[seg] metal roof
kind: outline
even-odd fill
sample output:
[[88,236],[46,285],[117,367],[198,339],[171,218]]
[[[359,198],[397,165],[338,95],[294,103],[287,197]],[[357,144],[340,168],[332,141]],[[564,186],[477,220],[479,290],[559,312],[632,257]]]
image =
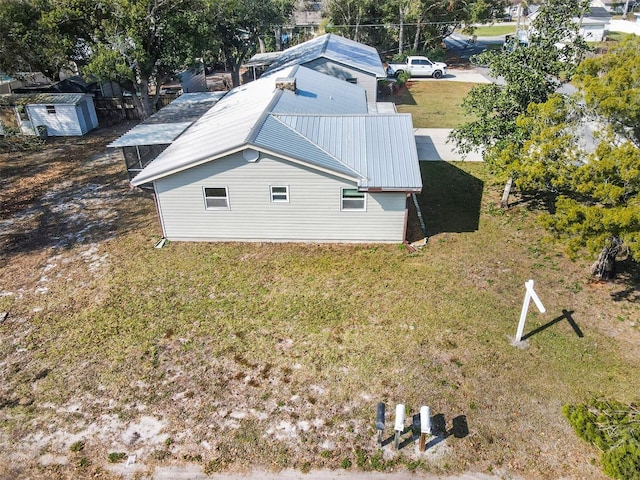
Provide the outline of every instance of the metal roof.
[[32,94],[0,94],[0,105],[10,106],[17,105],[32,105],[36,104],[45,105],[54,105],[59,104],[76,105],[80,103],[87,95],[80,93],[36,93]]
[[330,116],[308,115],[279,115],[277,118],[314,144],[361,175],[362,179],[359,183],[360,189],[404,190],[421,190],[422,184],[411,116],[410,114],[390,114],[386,115],[350,115]]
[[[381,189],[411,191],[420,190],[422,186],[411,117],[407,114],[369,115],[364,89],[327,75],[299,66],[284,69],[280,75],[271,75],[232,90],[132,180],[132,184],[141,185],[244,149],[252,148],[277,154],[283,157],[354,181],[363,189]],[[296,82],[296,92],[276,88],[277,80],[282,77],[294,77]]]
[[358,42],[333,34],[327,34],[297,45],[286,50],[272,63],[266,73],[274,72],[286,67],[297,65],[303,65],[319,58],[325,58],[360,70],[374,75],[379,78],[386,78],[387,75],[379,55],[376,49]]
[[199,93],[186,93],[178,97],[172,102],[113,142],[106,146],[110,147],[119,147],[166,144],[170,144],[191,125],[222,98],[228,92],[201,92]]
[[193,122],[197,120],[222,98],[227,92],[210,92],[184,93],[178,97],[168,105],[164,107],[144,121],[145,124],[164,124],[168,123]]
[[193,123],[189,122],[182,122],[180,123],[156,124],[140,124],[133,128],[113,142],[107,145],[109,147],[120,147],[150,145],[169,145]]
[[276,52],[259,53],[254,55],[248,61],[244,63],[243,67],[255,67],[268,66],[278,59],[283,52],[280,51]]

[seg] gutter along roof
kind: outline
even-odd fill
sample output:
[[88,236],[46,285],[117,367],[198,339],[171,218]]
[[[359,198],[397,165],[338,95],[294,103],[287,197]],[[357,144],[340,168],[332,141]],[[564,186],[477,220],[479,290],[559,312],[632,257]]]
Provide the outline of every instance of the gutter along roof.
[[[363,190],[371,189],[401,191],[419,191],[422,186],[411,118],[408,114],[370,115],[363,88],[301,66],[293,66],[263,76],[258,80],[232,90],[179,137],[138,175],[132,181],[132,185],[141,185],[249,148],[267,153],[354,181]],[[275,87],[283,77],[295,82],[295,92]]]

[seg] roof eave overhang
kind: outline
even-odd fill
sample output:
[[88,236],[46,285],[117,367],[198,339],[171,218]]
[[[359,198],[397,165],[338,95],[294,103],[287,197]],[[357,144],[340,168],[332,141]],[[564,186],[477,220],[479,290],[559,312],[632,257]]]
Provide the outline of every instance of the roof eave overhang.
[[[324,54],[322,57],[326,59],[344,66],[370,75],[374,75],[378,78],[386,78],[386,74],[383,74],[369,69],[365,69],[361,67],[351,64],[345,62],[332,57],[332,56]],[[380,68],[384,71],[383,67]]]
[[422,187],[359,187],[358,190],[369,193],[391,192],[400,193],[398,192],[413,193],[422,193]]
[[227,150],[213,156],[204,158],[197,162],[178,168],[154,175],[141,181],[135,181],[139,177],[134,177],[131,182],[132,186],[137,186],[148,183],[154,182],[161,179],[204,164],[250,148],[265,154],[273,155],[287,161],[348,180],[357,183],[363,179],[327,168],[322,167],[306,161],[283,154],[277,151],[268,149],[249,143],[242,144],[242,146]]

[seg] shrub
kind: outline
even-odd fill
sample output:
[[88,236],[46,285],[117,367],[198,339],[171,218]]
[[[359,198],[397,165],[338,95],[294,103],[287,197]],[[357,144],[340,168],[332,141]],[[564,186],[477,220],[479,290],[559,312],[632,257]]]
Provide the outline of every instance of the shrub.
[[72,452],[79,452],[83,450],[85,446],[85,442],[83,441],[75,441],[69,448],[69,450]]
[[126,453],[122,452],[112,452],[108,454],[108,459],[109,463],[117,463],[122,461],[127,457]]
[[562,409],[564,415],[572,426],[579,437],[597,447],[601,452],[601,462],[604,473],[613,478],[623,480],[640,480],[640,405],[634,404],[624,404],[620,402],[594,399],[588,403],[575,405],[567,404]]

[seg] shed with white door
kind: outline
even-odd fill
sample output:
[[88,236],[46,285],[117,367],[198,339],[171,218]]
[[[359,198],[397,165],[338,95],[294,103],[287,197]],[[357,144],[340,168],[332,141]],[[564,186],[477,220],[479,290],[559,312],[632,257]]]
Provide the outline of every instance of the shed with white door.
[[46,133],[50,136],[81,136],[98,127],[98,121],[92,95],[77,93],[35,93],[33,94],[12,94],[0,95],[0,119],[5,127],[17,128],[25,134],[36,134],[39,127],[46,127]]

